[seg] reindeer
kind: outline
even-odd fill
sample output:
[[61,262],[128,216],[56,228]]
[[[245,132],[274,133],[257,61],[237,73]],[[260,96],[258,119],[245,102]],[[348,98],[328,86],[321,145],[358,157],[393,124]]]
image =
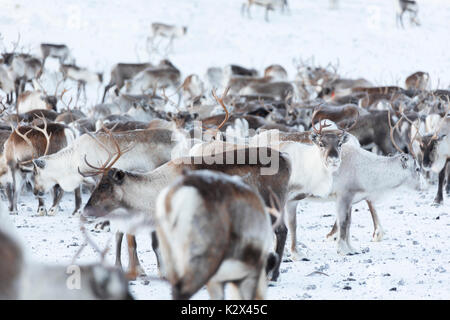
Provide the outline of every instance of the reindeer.
[[66,61],[70,56],[70,51],[68,47],[64,44],[59,44],[41,43],[40,46],[42,57],[42,66],[44,66],[45,62],[48,57],[57,58],[62,66]]
[[82,90],[84,94],[84,99],[87,100],[86,93],[86,84],[91,83],[95,83],[102,84],[103,80],[103,73],[97,73],[89,71],[87,68],[82,68],[72,64],[60,64],[60,71],[62,72],[64,81],[68,78],[76,82],[77,82],[77,96],[75,105],[77,105],[78,100]]
[[426,72],[419,71],[412,74],[406,78],[405,82],[405,86],[407,90],[426,90],[429,83],[429,74]]
[[14,80],[11,78],[9,70],[2,65],[0,65],[0,89],[1,89],[6,93],[7,97],[6,103],[10,105],[13,101],[13,94],[15,91],[15,87]]
[[247,15],[250,19],[251,18],[250,11],[251,6],[253,5],[257,5],[263,7],[265,7],[265,18],[266,22],[269,22],[268,13],[270,10],[274,11],[276,7],[279,7],[283,13],[287,10],[289,9],[287,0],[248,0],[242,4],[241,10],[241,14],[243,15],[245,10],[247,11]]
[[284,101],[291,100],[293,96],[294,92],[294,87],[290,82],[278,81],[280,82],[260,83],[251,83],[240,90],[239,93],[241,95],[270,97],[277,101]]
[[[106,172],[103,167],[93,173],[103,174],[101,180],[93,192],[84,209],[84,215],[88,216],[103,217],[110,220],[114,217],[127,216],[131,213],[144,213],[144,217],[153,225],[155,210],[156,196],[182,173],[183,169],[192,170],[201,170],[206,169],[243,177],[246,182],[258,190],[268,207],[269,205],[270,187],[279,198],[283,208],[287,190],[287,184],[290,173],[290,162],[284,155],[268,148],[246,148],[241,150],[235,150],[205,157],[186,157],[175,159],[163,165],[148,173],[139,173],[110,168]],[[282,257],[287,230],[283,223],[276,230],[277,240],[276,253]],[[152,234],[152,246],[156,254],[161,275],[165,273],[161,260],[156,234]],[[279,261],[273,270],[272,279],[276,280],[279,275]],[[227,163],[227,159],[240,159],[236,162]]]
[[151,36],[149,36],[147,41],[150,41],[153,47],[153,43],[156,37],[162,37],[169,38],[169,42],[167,48],[167,49],[172,47],[174,39],[183,37],[187,32],[187,27],[185,26],[179,26],[171,25],[160,23],[152,23],[151,28],[152,33]]
[[280,65],[276,64],[275,64],[268,66],[264,71],[264,77],[269,78],[280,81],[284,81],[288,79],[288,75],[286,70]]
[[198,104],[199,100],[203,97],[204,91],[204,85],[202,81],[199,76],[195,74],[192,74],[185,78],[185,79],[181,87],[183,99],[186,105],[191,104]]
[[[57,184],[65,191],[72,191],[79,188],[84,181],[91,181],[92,177],[83,173],[92,169],[93,164],[112,161],[113,150],[122,150],[118,153],[123,156],[112,163],[118,168],[126,170],[149,171],[169,161],[172,156],[185,153],[184,147],[183,136],[175,134],[170,130],[147,130],[116,132],[104,128],[104,132],[82,134],[72,145],[54,154],[42,157],[33,161],[34,169],[34,183],[35,193],[46,193]],[[131,278],[136,277],[136,270],[143,274],[143,269],[137,264],[129,274]],[[130,234],[127,238],[131,248],[132,244],[136,247],[134,236]],[[120,251],[116,254],[116,265],[121,266]],[[121,243],[124,231],[117,234],[117,241]]]
[[[450,161],[450,118],[446,116],[450,113],[450,106],[442,119],[440,124],[436,131],[432,134],[428,134],[420,138],[419,146],[423,156],[422,166],[427,171],[432,171],[438,173],[438,188],[436,196],[433,204],[437,206],[443,204],[443,187],[446,174],[446,170]],[[450,171],[447,177],[447,193],[450,193]],[[416,129],[417,133],[420,131]]]
[[170,87],[177,88],[180,84],[181,73],[178,69],[174,67],[171,63],[166,60],[166,62],[162,63],[160,67],[152,68],[148,68],[142,71],[137,74],[131,79],[125,81],[126,92],[128,93],[141,94],[149,89],[153,89],[153,93],[155,94],[157,89],[166,89]]
[[17,53],[13,51],[12,53],[2,53],[4,63],[9,69],[9,73],[11,78],[15,84],[15,89],[16,97],[25,90],[26,83],[31,81],[40,77],[42,73],[42,65],[40,60],[28,54],[22,53]]
[[403,16],[405,12],[408,12],[410,17],[410,23],[413,25],[420,26],[420,24],[418,20],[418,6],[416,1],[412,0],[398,0],[399,7],[397,8],[399,9],[396,16],[396,19],[397,27],[399,22],[400,22],[402,28],[404,28],[403,20]]
[[59,83],[56,86],[54,95],[49,95],[42,85],[40,85],[38,81],[34,79],[35,86],[40,88],[42,90],[29,91],[25,91],[18,96],[16,105],[17,111],[20,114],[26,113],[33,110],[50,110],[57,111],[57,104],[59,99],[61,99],[65,92],[64,90],[59,97],[57,94]]
[[114,86],[116,86],[115,91],[116,96],[119,96],[119,91],[124,85],[126,80],[133,78],[137,74],[142,71],[153,66],[151,63],[130,64],[128,63],[119,63],[114,65],[111,71],[111,75],[109,83],[106,85],[102,99],[103,104],[108,90]]
[[[358,144],[355,138],[343,131],[337,130],[329,131],[322,131],[324,127],[321,121],[319,130],[314,127],[313,132],[275,135],[273,131],[269,131],[263,132],[251,138],[248,142],[250,146],[267,146],[286,153],[292,165],[292,172],[288,184],[289,193],[286,199],[286,208],[288,227],[291,237],[291,260],[300,260],[304,258],[304,255],[298,251],[296,230],[297,226],[296,215],[296,209],[299,201],[309,196],[327,197],[331,191],[333,180],[333,174],[338,170],[341,163],[341,149],[343,144]],[[215,150],[217,146],[221,146],[224,142],[218,141],[213,143],[207,150],[197,147],[197,151],[192,151],[191,155],[197,155],[202,154],[206,156],[210,154],[211,150]],[[311,122],[315,123],[315,116]],[[231,145],[231,149],[236,148]]]
[[188,299],[206,283],[211,299],[224,299],[224,285],[229,282],[238,290],[237,298],[248,300],[264,298],[267,285],[266,280],[266,272],[274,266],[277,258],[272,252],[272,233],[271,218],[262,199],[255,190],[245,184],[241,178],[207,170],[199,170],[190,172],[183,172],[182,176],[169,186],[162,190],[156,201],[156,227],[163,261],[167,271],[167,277],[172,286],[172,299]]
[[[7,217],[3,215],[3,203],[0,204],[0,299],[24,299],[28,300],[43,299],[61,300],[66,299],[132,299],[126,279],[120,270],[106,266],[102,263],[79,266],[47,265],[31,261],[21,243],[22,242],[14,232],[14,227]],[[68,281],[77,266],[79,270],[79,288],[75,289],[68,287]]]
[[[30,170],[26,167],[32,160],[44,155],[55,153],[70,144],[74,139],[74,135],[68,127],[62,124],[52,123],[47,123],[46,119],[42,117],[42,121],[41,125],[25,126],[16,127],[4,144],[4,150],[0,165],[0,181],[5,185],[10,206],[9,205],[10,214],[17,214],[17,199],[27,175]],[[53,215],[57,213],[59,203],[63,194],[61,188],[56,184],[53,189],[54,193],[54,199],[53,204],[48,214]],[[38,210],[38,215],[43,215],[47,214],[44,201],[41,194],[37,194],[39,203]],[[75,195],[76,202],[79,207],[81,197],[78,189]]]
[[350,235],[351,213],[352,205],[363,200],[368,201],[375,227],[374,240],[381,239],[383,232],[374,205],[375,202],[383,198],[383,195],[401,186],[405,186],[417,190],[420,186],[420,168],[412,156],[403,153],[391,157],[379,156],[365,150],[355,145],[347,144],[342,149],[342,162],[340,167],[335,173],[333,179],[333,183],[330,194],[336,202],[337,212],[337,219],[332,231],[326,236],[329,238],[334,237],[337,241],[337,253],[345,255],[351,255],[358,252],[350,245]]

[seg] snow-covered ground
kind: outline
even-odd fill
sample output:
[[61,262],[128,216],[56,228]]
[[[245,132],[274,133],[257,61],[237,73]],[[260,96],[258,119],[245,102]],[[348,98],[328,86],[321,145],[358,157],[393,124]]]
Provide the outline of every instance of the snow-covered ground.
[[[437,208],[430,205],[435,195],[437,185],[432,185],[425,191],[399,190],[391,194],[377,206],[382,225],[386,233],[382,242],[371,242],[373,228],[370,215],[366,203],[357,204],[353,209],[351,231],[353,245],[362,253],[352,256],[341,256],[337,254],[335,244],[325,239],[335,219],[335,208],[333,202],[303,201],[298,208],[298,230],[299,244],[310,261],[282,262],[280,280],[268,289],[268,299],[450,299],[450,203],[450,197],[445,197],[445,204]],[[18,216],[12,218],[33,259],[47,263],[70,264],[73,257],[85,240],[79,230],[79,218],[71,216],[74,204],[72,195],[66,193],[62,207],[63,211],[52,217],[36,217],[37,203],[31,196],[22,198]],[[170,299],[170,288],[167,282],[138,280],[131,283],[130,288],[137,299]],[[138,254],[147,274],[152,277],[157,276],[156,260],[151,248],[150,236],[144,232],[137,236]],[[110,240],[113,248],[114,236],[112,232],[93,232],[92,237],[100,248],[104,248]],[[98,261],[100,257],[88,246],[77,260],[80,264]],[[204,289],[195,295],[193,299],[208,299],[207,291]],[[107,262],[114,263],[114,249],[107,254]],[[122,251],[124,266],[127,265],[126,247],[124,243]],[[94,224],[90,224],[90,230],[94,230]]]
[[[254,7],[251,20],[240,15],[241,0],[136,0],[132,2],[113,0],[64,1],[44,0],[0,0],[0,28],[4,44],[8,45],[20,35],[20,45],[26,51],[38,54],[40,42],[67,43],[78,65],[107,73],[115,62],[158,61],[162,56],[145,51],[145,39],[149,35],[151,22],[165,22],[188,26],[188,35],[174,42],[174,52],[168,56],[185,76],[191,73],[204,74],[207,67],[236,63],[261,70],[269,64],[280,63],[286,67],[291,78],[295,77],[292,59],[297,58],[308,59],[314,57],[316,64],[339,63],[339,74],[351,77],[363,77],[377,84],[402,84],[406,76],[418,70],[429,71],[433,86],[447,87],[450,83],[450,40],[450,2],[446,0],[419,1],[421,27],[395,28],[396,0],[342,0],[338,10],[328,10],[328,0],[290,0],[291,13],[287,15],[271,12],[269,24],[264,21],[264,10]],[[387,236],[379,243],[371,242],[372,223],[365,203],[355,206],[351,231],[354,245],[364,251],[360,255],[344,257],[337,255],[335,245],[324,239],[334,221],[334,204],[305,201],[299,206],[298,218],[299,222],[298,237],[310,261],[284,262],[281,266],[282,273],[278,282],[268,290],[268,299],[406,299],[425,298],[450,299],[450,198],[445,196],[445,205],[437,208],[430,206],[437,189],[434,185],[422,192],[410,191],[394,191],[377,208]],[[74,203],[72,195],[64,195],[61,213],[54,217],[35,217],[37,202],[30,196],[22,196],[19,215],[12,218],[34,259],[48,263],[69,264],[83,240],[79,230],[79,219],[70,216]],[[170,288],[165,282],[140,280],[131,283],[131,289],[138,299],[170,299]],[[157,276],[156,264],[148,233],[137,236],[140,257],[148,275]],[[80,263],[98,261],[98,255],[90,248],[86,248],[79,259]],[[113,239],[113,233],[93,233],[100,246]],[[94,104],[100,97],[91,93],[88,104]],[[202,290],[194,298],[207,298],[206,290]],[[58,65],[50,59],[46,65],[50,69]],[[108,261],[114,262],[113,250],[107,256]]]

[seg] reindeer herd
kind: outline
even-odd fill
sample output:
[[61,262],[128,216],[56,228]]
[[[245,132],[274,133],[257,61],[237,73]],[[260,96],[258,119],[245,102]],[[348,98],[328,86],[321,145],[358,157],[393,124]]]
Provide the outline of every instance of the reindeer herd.
[[[376,207],[390,191],[403,186],[417,191],[427,182],[439,181],[433,206],[443,204],[445,191],[450,194],[450,172],[447,168],[450,157],[450,89],[430,89],[430,74],[420,71],[406,78],[404,85],[377,86],[363,78],[342,78],[338,72],[338,65],[317,66],[313,61],[295,60],[292,71],[276,63],[260,71],[239,65],[211,66],[202,74],[183,75],[182,70],[167,58],[157,63],[118,63],[113,66],[100,103],[80,106],[80,93],[86,94],[86,86],[103,85],[103,74],[77,66],[67,45],[41,43],[41,57],[17,52],[18,39],[11,51],[5,48],[0,63],[0,88],[3,94],[0,128],[0,184],[7,209],[1,203],[3,214],[19,215],[18,202],[26,194],[31,192],[39,203],[34,217],[61,215],[60,203],[67,192],[75,195],[72,216],[80,216],[81,230],[87,242],[100,252],[85,226],[92,223],[100,230],[109,224],[115,231],[115,267],[105,265],[103,251],[101,263],[82,267],[81,277],[82,289],[73,291],[67,288],[63,266],[45,266],[29,262],[10,225],[6,222],[0,225],[0,298],[73,298],[130,299],[127,282],[142,277],[169,281],[174,299],[188,299],[205,285],[211,299],[224,299],[227,284],[237,299],[264,299],[269,280],[276,281],[280,278],[280,265],[288,260],[301,260],[306,257],[298,248],[297,209],[305,199],[336,202],[336,220],[327,237],[335,241],[339,255],[352,255],[359,252],[350,243],[352,205],[366,201],[374,223],[373,241],[381,241],[384,234]],[[159,274],[147,276],[138,256],[136,236],[145,232],[156,256]],[[153,23],[153,37],[168,37],[170,42],[186,33],[188,28]],[[50,74],[45,65],[47,59],[56,59],[60,64],[52,94],[48,94],[49,84],[41,80]],[[125,234],[129,259],[128,271],[122,272],[121,247]],[[69,98],[69,83],[76,84],[76,93]],[[44,200],[49,192],[54,198],[49,208]],[[39,291],[29,289],[38,285],[42,286]],[[46,281],[37,285],[36,277]],[[290,243],[285,253],[288,234]],[[249,6],[260,2],[249,1]]]

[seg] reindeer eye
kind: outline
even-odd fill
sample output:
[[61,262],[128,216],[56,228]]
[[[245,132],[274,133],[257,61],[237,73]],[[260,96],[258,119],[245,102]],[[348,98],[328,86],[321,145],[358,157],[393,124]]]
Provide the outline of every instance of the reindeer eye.
[[319,142],[319,146],[322,147],[324,147],[325,146],[323,142]]

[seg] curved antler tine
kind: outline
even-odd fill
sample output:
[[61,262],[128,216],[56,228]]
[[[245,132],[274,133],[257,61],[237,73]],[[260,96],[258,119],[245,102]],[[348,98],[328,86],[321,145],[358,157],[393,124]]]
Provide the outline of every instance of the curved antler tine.
[[398,120],[394,127],[392,127],[390,114],[390,110],[388,110],[388,123],[390,130],[390,138],[392,143],[395,148],[395,149],[401,153],[403,153],[403,152],[398,146],[395,141],[394,136],[394,130],[397,128],[400,123],[400,122],[403,117]]
[[42,133],[44,136],[46,140],[46,146],[43,156],[47,155],[49,149],[51,136],[52,136],[52,133],[48,134],[47,127],[47,120],[46,120],[41,111],[41,116],[37,115],[36,116],[43,121],[44,127],[43,129],[39,128],[39,126],[33,126],[32,128]]
[[104,165],[100,167],[95,166],[91,164],[87,161],[87,156],[85,153],[84,160],[86,164],[86,165],[97,172],[99,172],[96,174],[100,174],[104,172],[104,169],[109,162],[111,161],[112,157],[111,153],[110,155],[109,155],[107,160],[106,160]]
[[228,110],[223,101],[224,97],[226,97],[227,94],[230,88],[229,85],[225,90],[221,98],[219,99],[215,91],[215,89],[212,90],[212,94],[215,99],[223,108],[225,112],[225,117],[221,124],[216,128],[216,131],[220,130],[223,126],[228,120],[229,118],[229,114]]
[[77,169],[79,174],[85,178],[90,177],[91,177],[95,176],[99,174],[99,172],[92,172],[88,173],[82,172],[81,171],[79,167]]

